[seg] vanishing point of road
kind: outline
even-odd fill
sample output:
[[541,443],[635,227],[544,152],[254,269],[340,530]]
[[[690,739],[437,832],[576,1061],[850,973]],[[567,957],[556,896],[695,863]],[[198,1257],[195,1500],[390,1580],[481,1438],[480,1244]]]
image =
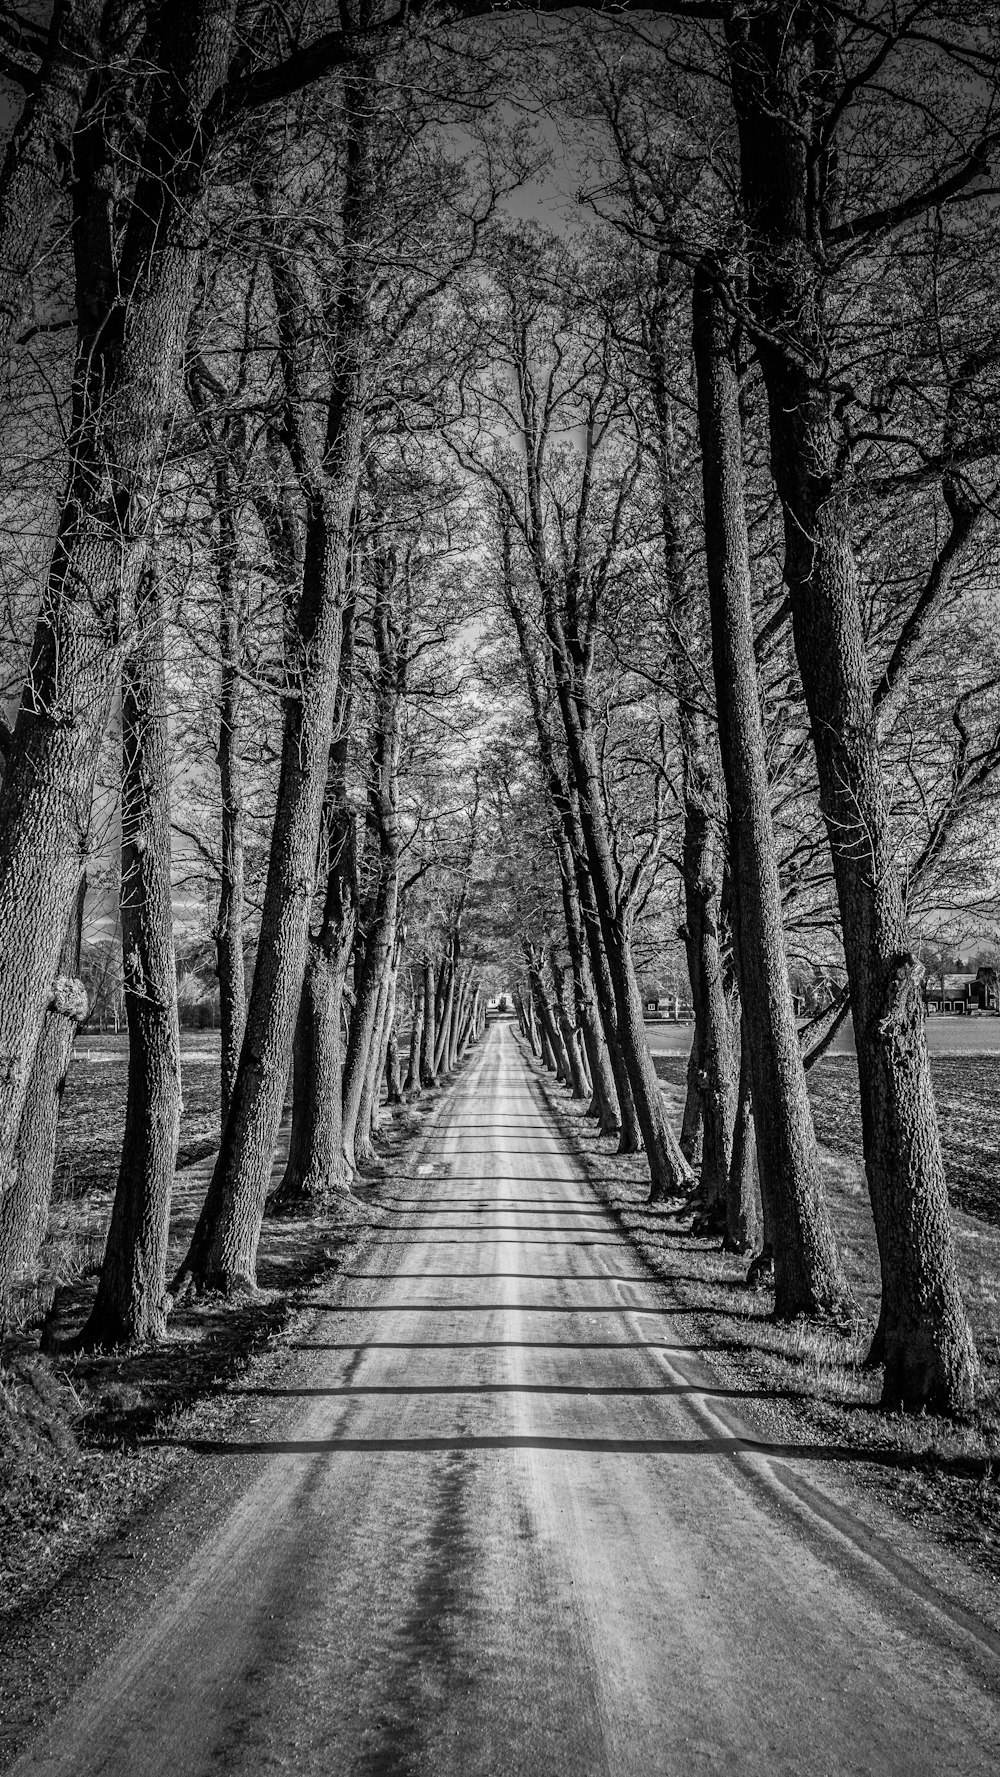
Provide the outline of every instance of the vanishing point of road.
[[364,1243],[358,1268],[333,1280],[300,1339],[231,1437],[196,1445],[192,1476],[170,1505],[182,1531],[175,1564],[17,1762],[16,1772],[68,1777],[294,1773],[331,1777],[641,1777],[723,1771],[745,1777],[958,1776],[995,1770],[1000,1749],[1000,1641],[876,1549],[873,1538],[823,1492],[822,1466],[804,1449],[760,1444],[664,1307],[667,1295],[589,1185],[509,1027],[495,1025],[433,1117],[409,1175],[386,1189],[390,1220]]

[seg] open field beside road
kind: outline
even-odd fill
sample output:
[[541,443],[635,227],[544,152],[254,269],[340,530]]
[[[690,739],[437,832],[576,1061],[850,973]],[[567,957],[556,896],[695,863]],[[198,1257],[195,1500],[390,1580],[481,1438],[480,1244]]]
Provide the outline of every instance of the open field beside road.
[[[926,1027],[928,1048],[931,1054],[1000,1054],[1000,1017],[986,1016],[950,1016],[927,1019]],[[649,1022],[646,1027],[649,1044],[653,1054],[687,1054],[690,1045],[692,1023],[673,1023],[665,1020]],[[855,1051],[852,1023],[848,1019],[835,1038],[828,1053],[835,1055],[854,1055]]]
[[[128,1037],[124,1030],[119,1033],[85,1032],[76,1043],[61,1107],[55,1176],[55,1200],[114,1190],[124,1126],[128,1063]],[[178,1167],[204,1157],[217,1146],[219,1137],[219,1071],[220,1033],[216,1030],[181,1032],[183,1110]]]
[[[928,1038],[952,1198],[963,1210],[1000,1225],[1000,1019],[949,1018],[928,1021]],[[77,1045],[63,1101],[56,1178],[56,1199],[113,1190],[123,1129],[127,1072],[127,1037],[89,1032]],[[183,1166],[210,1153],[218,1138],[219,1032],[207,1030],[181,1033],[184,1103],[179,1164]],[[860,1125],[852,1037],[849,1028],[808,1078],[819,1140],[833,1152],[855,1159],[861,1158]],[[692,1026],[652,1023],[646,1029],[660,1076],[675,1086],[682,1084]]]
[[[1000,1019],[949,1018],[928,1021],[928,1045],[952,1203],[967,1213],[1000,1226]],[[848,1030],[807,1076],[818,1139],[830,1152],[861,1163],[862,1155],[860,1116],[852,1033]],[[683,1087],[692,1026],[653,1024],[647,1027],[658,1075],[676,1089]]]

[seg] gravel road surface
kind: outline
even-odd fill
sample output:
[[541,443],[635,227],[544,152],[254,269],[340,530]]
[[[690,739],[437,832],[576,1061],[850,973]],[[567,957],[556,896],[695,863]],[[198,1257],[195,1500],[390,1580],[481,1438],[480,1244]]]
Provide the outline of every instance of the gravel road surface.
[[345,1777],[649,1777],[723,1771],[748,1777],[828,1777],[846,1773],[946,1777],[995,1770],[1000,1746],[1000,1640],[940,1594],[825,1493],[822,1451],[762,1445],[665,1312],[665,1294],[589,1187],[508,1027],[495,1024],[454,1090],[440,1103],[408,1177],[391,1189],[393,1216],[353,1275],[341,1276],[237,1437],[196,1445],[189,1495],[172,1506],[186,1530],[175,1564],[50,1720],[40,1722],[14,1770],[71,1777],[290,1773]]

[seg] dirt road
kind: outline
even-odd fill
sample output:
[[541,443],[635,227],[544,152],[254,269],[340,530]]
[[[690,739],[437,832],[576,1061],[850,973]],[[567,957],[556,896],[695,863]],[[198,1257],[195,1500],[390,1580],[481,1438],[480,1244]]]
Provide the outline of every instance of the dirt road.
[[663,1296],[570,1155],[508,1028],[495,1026],[439,1114],[412,1177],[395,1191],[395,1218],[356,1273],[340,1279],[260,1411],[260,1433],[199,1447],[201,1490],[214,1473],[228,1503],[205,1528],[190,1527],[186,1554],[127,1634],[24,1754],[15,1771],[81,1777],[290,1772],[338,1777],[582,1777],[731,1772],[743,1777],[886,1773],[951,1777],[993,1770],[1000,1748],[999,1645],[929,1594],[823,1495],[822,1461],[741,1437],[731,1393],[717,1388],[663,1311]]

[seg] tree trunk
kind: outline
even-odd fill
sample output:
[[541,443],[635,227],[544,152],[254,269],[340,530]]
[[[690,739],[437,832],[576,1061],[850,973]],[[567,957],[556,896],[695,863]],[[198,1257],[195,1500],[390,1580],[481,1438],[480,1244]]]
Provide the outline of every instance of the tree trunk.
[[85,1349],[129,1346],[161,1338],[166,1331],[166,1267],[170,1204],[180,1129],[181,1071],[172,916],[168,730],[165,667],[165,617],[157,572],[148,575],[147,594],[140,609],[141,635],[123,673],[120,917],[129,1053],[125,1131],[115,1197],[97,1296],[80,1341]]
[[6,359],[29,312],[33,293],[31,279],[42,254],[46,233],[55,214],[73,162],[72,144],[87,91],[102,63],[101,22],[118,10],[104,0],[59,0],[53,10],[41,64],[7,147],[0,173],[0,359]]
[[238,572],[238,540],[227,466],[219,463],[216,474],[218,541],[219,637],[221,666],[217,757],[221,808],[221,864],[219,898],[215,927],[216,963],[220,997],[221,1046],[220,1051],[220,1118],[224,1129],[238,1066],[246,1014],[246,976],[244,950],[245,888],[242,732],[244,619]]
[[379,1124],[379,1098],[386,1054],[387,1021],[392,988],[393,965],[392,961],[393,935],[386,963],[379,978],[375,1020],[363,1077],[356,1124],[354,1147],[356,1164],[360,1167],[374,1164],[377,1158],[373,1143]]
[[351,521],[356,499],[370,379],[369,231],[376,226],[371,140],[374,114],[374,82],[370,64],[360,57],[345,75],[346,159],[343,211],[343,267],[333,328],[336,350],[322,451],[311,435],[311,412],[299,397],[295,295],[282,283],[291,272],[279,253],[271,270],[281,309],[290,419],[299,477],[307,498],[305,559],[295,633],[298,658],[288,664],[294,691],[285,700],[280,778],[252,990],[231,1109],[211,1184],[178,1282],[189,1275],[197,1285],[230,1291],[255,1287],[256,1255],[304,976],[314,878],[336,698]]
[[370,1074],[373,1068],[380,1074],[383,1057],[375,1058],[375,1052],[380,1046],[395,933],[398,892],[398,878],[394,871],[379,887],[371,929],[367,937],[364,959],[355,991],[356,997],[349,1036],[343,1087],[344,1149],[348,1164],[352,1167],[371,1156],[368,1122],[362,1120],[362,1107],[366,1102],[370,1118],[371,1092]]
[[470,988],[470,978],[467,970],[463,968],[456,968],[456,982],[452,1002],[448,1048],[448,1063],[449,1071],[453,1071],[457,1064],[459,1041],[467,1007]]
[[626,911],[618,904],[617,884],[600,797],[600,775],[587,713],[565,687],[561,694],[577,788],[581,820],[607,964],[614,996],[617,1043],[623,1056],[650,1172],[650,1202],[686,1191],[692,1183],[690,1170],[671,1130],[646,1039],[642,1000],[633,962]]
[[[758,1242],[759,1220],[757,1209],[758,1187],[756,1159],[756,1142],[753,1113],[751,1068],[747,1041],[745,1035],[741,1039],[737,1105],[733,1131],[732,1151],[727,1192],[725,1250],[736,1253],[754,1252]],[[768,1257],[774,1256],[768,1248]]]
[[593,1095],[587,1114],[596,1118],[601,1134],[620,1134],[621,1123],[614,1074],[595,1002],[594,981],[588,957],[571,844],[564,833],[556,830],[556,847],[559,864],[564,914],[571,962],[577,1023],[584,1045]]
[[548,1034],[548,1028],[544,1020],[539,1015],[536,1020],[540,1058],[544,1067],[554,1075],[557,1071],[557,1063]]
[[212,135],[203,126],[205,111],[228,73],[236,1],[176,0],[154,61],[150,118],[143,160],[120,252],[111,243],[106,195],[81,166],[74,188],[78,341],[70,413],[70,457],[66,493],[0,796],[0,1087],[0,1153],[11,1153],[16,1140],[27,1084],[87,846],[97,762],[124,655],[131,643],[135,609],[159,497],[165,427],[176,397],[179,366],[200,265],[200,197]]
[[629,1073],[619,1040],[614,988],[606,954],[589,869],[582,854],[583,838],[579,833],[580,853],[574,850],[583,929],[587,943],[596,998],[608,1059],[614,1082],[620,1126],[618,1153],[627,1154],[642,1151],[643,1140]]
[[590,1083],[585,1074],[578,1044],[576,1028],[566,1005],[564,972],[557,958],[554,946],[549,946],[549,965],[554,991],[554,1011],[558,1024],[566,1057],[568,1080],[574,1099],[585,1100],[590,1098]]
[[820,27],[813,16],[783,8],[733,13],[726,28],[739,137],[744,208],[755,243],[748,297],[760,330],[758,352],[768,398],[772,470],[785,518],[785,576],[790,595],[794,643],[815,746],[821,803],[832,856],[854,1020],[866,1167],[879,1247],[882,1277],[881,1354],[885,1365],[882,1405],[963,1413],[973,1405],[980,1369],[958,1281],[952,1226],[925,1040],[920,968],[911,950],[884,780],[846,486],[838,459],[843,437],[839,392],[825,376],[825,254],[817,249],[836,184],[826,187],[816,214],[816,169],[826,173],[807,131],[822,128],[814,86]]
[[536,957],[529,945],[525,951],[536,1014],[543,1037],[543,1059],[545,1053],[544,1044],[547,1043],[557,1081],[569,1087],[572,1083],[569,1056],[542,977],[542,958],[541,953]]
[[[641,1138],[625,1064],[617,1041],[613,991],[604,952],[574,794],[564,777],[565,759],[560,765],[550,719],[551,675],[549,663],[541,652],[515,590],[511,567],[510,528],[504,524],[502,535],[505,601],[517,635],[549,798],[554,813],[554,838],[560,870],[567,937],[573,968],[578,1011],[585,1037],[602,1133],[620,1133],[619,1153],[634,1152],[641,1148]],[[592,1013],[588,983],[597,997],[600,1028]],[[535,1051],[533,1030],[525,1023],[525,1034]],[[589,975],[584,966],[589,953]]]
[[538,1047],[535,1039],[534,1022],[531,1014],[530,989],[527,1004],[519,992],[515,992],[513,996],[515,1008],[522,1033],[530,1048],[533,1055],[538,1056]]
[[[695,1021],[685,1074],[685,1099],[682,1117],[680,1139],[681,1150],[694,1170],[701,1166],[703,1136],[702,1117],[702,1081],[701,1032],[699,1024],[697,1003],[693,998]],[[689,927],[685,927],[684,938],[686,944]],[[692,996],[695,987],[692,982]]]
[[390,1022],[386,1050],[386,1061],[385,1074],[388,1105],[397,1106],[403,1103],[402,1074],[398,1036],[394,1018]]
[[480,1040],[482,1024],[481,988],[477,985],[474,991],[460,1039],[459,1061],[463,1060],[469,1048]]
[[387,996],[395,961],[399,903],[399,872],[402,842],[398,808],[398,784],[401,738],[400,698],[404,682],[405,659],[400,634],[391,617],[392,577],[385,571],[377,574],[373,624],[378,658],[377,706],[372,735],[368,811],[369,828],[377,851],[377,885],[361,970],[355,972],[355,1001],[345,1062],[343,1096],[344,1150],[348,1164],[373,1159],[370,1135],[371,1111],[384,1060],[382,1047]]
[[699,990],[703,1008],[702,1022],[701,1077],[703,1133],[700,1195],[708,1211],[724,1215],[730,1168],[736,1093],[730,1038],[729,1016],[719,933],[719,900],[716,883],[708,880],[700,885],[701,910],[696,914]]
[[424,988],[423,973],[421,969],[411,995],[412,1015],[408,1063],[405,1084],[405,1092],[412,1097],[418,1097],[422,1089],[420,1074],[420,1056],[424,1018]]
[[13,1282],[33,1276],[47,1227],[51,1198],[60,1105],[78,1024],[88,1013],[87,991],[79,978],[80,956],[86,884],[85,876],[80,884],[59,959],[59,968],[34,1059],[9,1178],[0,1200],[0,1308]]
[[722,866],[715,837],[706,782],[711,774],[704,758],[709,748],[702,717],[688,713],[685,725],[685,818],[683,865],[686,920],[684,934],[695,1015],[694,1057],[701,1112],[702,1148],[699,1194],[709,1216],[725,1220],[736,1092],[721,938]]
[[436,1082],[436,1070],[434,1060],[436,1045],[435,1001],[435,974],[434,963],[430,956],[425,956],[423,968],[423,1000],[424,1016],[421,1034],[420,1065],[420,1079],[423,1087],[432,1087]]
[[326,860],[326,881],[320,929],[310,934],[294,1043],[294,1093],[288,1157],[282,1180],[268,1206],[273,1213],[322,1206],[334,1197],[350,1193],[350,1177],[343,1156],[342,1098],[344,1054],[342,1018],[346,977],[356,932],[358,903],[355,823],[348,799],[348,764],[353,703],[355,599],[353,577],[349,576],[345,597],[333,730],[322,816],[319,855]]
[[439,975],[437,1035],[435,1053],[435,1074],[447,1073],[449,1069],[449,1047],[456,981],[456,961],[454,948],[458,939],[453,935],[452,946],[444,967]]
[[706,549],[720,743],[730,812],[730,856],[740,994],[748,1034],[762,1191],[774,1202],[775,1316],[841,1309],[849,1297],[820,1185],[818,1156],[789,983],[755,655],[738,381],[729,321],[716,294],[710,269],[702,265],[695,276],[694,343],[703,470]]

